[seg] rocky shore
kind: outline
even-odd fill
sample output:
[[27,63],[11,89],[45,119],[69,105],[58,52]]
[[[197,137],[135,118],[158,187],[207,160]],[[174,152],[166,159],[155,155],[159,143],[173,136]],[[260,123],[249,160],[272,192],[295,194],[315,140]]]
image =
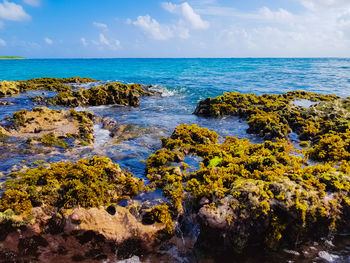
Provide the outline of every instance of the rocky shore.
[[[161,138],[161,147],[148,157],[145,163],[144,179],[140,179],[105,156],[94,156],[73,162],[62,161],[22,167],[7,174],[0,188],[0,262],[114,262],[135,256],[142,257],[174,247],[187,254],[192,250],[209,257],[228,255],[237,256],[254,251],[301,250],[304,245],[349,230],[350,198],[350,99],[299,91],[277,95],[242,94],[233,92],[200,101],[193,113],[204,118],[220,118],[226,116],[237,116],[247,121],[249,133],[262,137],[265,142],[257,144],[245,139],[229,137],[219,140],[220,134],[197,125],[179,124],[169,137]],[[117,104],[129,107],[139,107],[141,97],[160,95],[139,84],[123,84],[115,82],[89,87],[76,87],[76,83],[88,83],[95,80],[77,77],[65,79],[46,78],[23,81],[0,81],[0,97],[8,97],[35,90],[56,92],[52,97],[43,96],[31,98],[41,107],[18,111],[0,125],[0,148],[19,151],[24,147],[27,153],[48,152],[56,150],[65,151],[94,145],[96,124],[109,132],[112,144],[140,136],[146,130],[132,125],[120,125],[117,120],[96,115],[88,111],[78,111],[71,107],[111,105]],[[162,197],[151,201],[142,197],[161,191]],[[292,132],[299,138],[300,146],[293,145],[290,138]],[[299,101],[313,102],[310,107],[300,106]],[[185,247],[178,244],[186,238],[190,239]]]

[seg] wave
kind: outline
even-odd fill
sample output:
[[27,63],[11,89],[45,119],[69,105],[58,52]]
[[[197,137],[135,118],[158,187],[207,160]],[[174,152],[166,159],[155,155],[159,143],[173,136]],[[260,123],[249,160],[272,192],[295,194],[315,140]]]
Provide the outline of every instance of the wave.
[[143,87],[150,91],[154,92],[159,93],[161,97],[169,97],[177,95],[184,92],[185,90],[185,88],[182,88],[178,90],[171,90],[161,85],[143,85]]

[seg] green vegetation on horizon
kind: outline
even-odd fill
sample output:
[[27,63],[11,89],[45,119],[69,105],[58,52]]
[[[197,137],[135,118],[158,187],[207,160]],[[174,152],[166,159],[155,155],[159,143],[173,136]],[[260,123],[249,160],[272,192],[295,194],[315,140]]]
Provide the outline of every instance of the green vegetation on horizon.
[[25,57],[17,56],[0,56],[0,59],[27,59]]

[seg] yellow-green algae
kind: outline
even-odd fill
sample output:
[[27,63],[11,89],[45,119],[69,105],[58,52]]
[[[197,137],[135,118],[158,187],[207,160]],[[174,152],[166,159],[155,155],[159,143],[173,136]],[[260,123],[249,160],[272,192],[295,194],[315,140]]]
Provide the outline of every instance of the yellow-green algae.
[[[328,161],[337,162],[344,159],[349,160],[349,151],[350,109],[350,98],[342,99],[334,95],[324,95],[301,91],[294,91],[279,95],[270,95],[266,94],[259,96],[252,94],[243,94],[236,92],[229,92],[215,98],[208,98],[200,102],[197,106],[195,114],[215,117],[228,115],[239,116],[246,119],[249,125],[247,132],[256,134],[267,139],[273,140],[277,138],[288,138],[288,134],[292,131],[298,134],[300,139],[305,142],[301,143],[305,148],[310,142],[312,147],[307,153],[310,158],[317,161]],[[300,99],[306,99],[318,103],[308,108],[294,105],[293,102]],[[338,156],[344,154],[344,158]],[[335,144],[330,147],[330,144]]]
[[[181,124],[175,130],[172,136],[168,139],[162,138],[163,147],[147,159],[147,173],[152,186],[161,188],[164,194],[169,200],[168,204],[174,215],[183,214],[185,210],[195,210],[198,215],[204,235],[208,233],[208,229],[213,229],[217,239],[225,239],[224,244],[231,249],[238,251],[257,242],[263,243],[268,248],[275,248],[282,243],[294,244],[299,240],[308,239],[312,237],[325,235],[341,226],[345,220],[343,212],[349,209],[350,201],[349,197],[350,183],[350,163],[346,160],[341,160],[340,165],[336,168],[330,163],[307,166],[306,159],[295,155],[296,150],[286,139],[278,139],[274,142],[268,141],[261,144],[253,144],[247,139],[240,139],[228,136],[223,143],[219,144],[216,133],[205,128],[200,128],[196,125],[189,125]],[[173,162],[181,163],[188,155],[201,157],[200,169],[186,174],[184,163],[179,167],[174,167]],[[203,198],[208,200],[205,205],[201,204]]]
[[139,106],[139,96],[147,96],[151,95],[151,92],[146,91],[141,85],[137,84],[131,84],[127,85],[120,83],[116,82],[112,82],[105,85],[92,87],[93,88],[87,89],[81,88],[75,91],[69,90],[60,92],[58,95],[50,100],[50,103],[54,105],[58,105],[74,107],[79,106],[94,106],[101,105],[116,104],[134,106]]
[[17,215],[25,216],[31,214],[33,207],[41,207],[47,211],[56,210],[62,208],[68,209],[76,206],[80,206],[86,208],[92,207],[107,206],[113,204],[117,204],[120,200],[136,196],[139,191],[143,190],[143,181],[135,177],[130,173],[120,169],[119,165],[114,163],[107,157],[95,156],[90,159],[82,159],[75,163],[64,162],[50,163],[49,167],[43,166],[9,174],[12,179],[7,180],[3,185],[4,191],[1,196],[0,203],[0,212],[5,212],[11,210]]
[[80,83],[95,82],[96,80],[89,78],[74,77],[68,78],[48,78],[44,77],[46,78],[31,79],[24,81],[0,81],[0,97],[15,95],[26,92],[32,90],[38,90],[59,91],[57,92],[71,90],[72,87],[68,84],[76,83]]
[[[93,114],[87,111],[76,112],[73,108],[69,111],[68,118],[72,118],[77,121],[79,130],[78,134],[68,134],[65,136],[60,136],[60,138],[57,138],[54,133],[49,133],[40,138],[36,139],[41,142],[47,146],[56,146],[64,148],[68,148],[67,140],[71,138],[79,141],[81,145],[88,145],[94,142],[93,125]],[[14,113],[12,118],[9,119],[13,128],[17,129],[21,127],[25,127],[32,124],[37,119],[30,117],[30,112],[27,110],[21,110]],[[64,111],[60,110],[54,110],[46,108],[37,107],[32,109],[32,112],[38,113],[40,117],[44,118],[47,121],[51,121],[55,122],[58,117],[56,117]]]

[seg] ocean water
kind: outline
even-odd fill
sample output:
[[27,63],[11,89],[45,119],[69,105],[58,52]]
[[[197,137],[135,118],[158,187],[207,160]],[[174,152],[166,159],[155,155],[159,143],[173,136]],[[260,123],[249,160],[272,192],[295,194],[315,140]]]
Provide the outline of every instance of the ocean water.
[[[163,92],[161,97],[141,98],[139,108],[115,106],[117,105],[82,108],[76,110],[89,110],[100,116],[110,117],[123,125],[127,125],[129,132],[136,135],[117,143],[112,143],[107,131],[95,124],[95,146],[85,147],[66,152],[58,149],[54,152],[34,154],[19,150],[0,147],[0,173],[6,174],[19,167],[18,163],[30,166],[36,161],[40,160],[56,162],[62,160],[72,161],[97,154],[106,155],[119,164],[141,178],[145,178],[143,160],[160,147],[159,137],[168,137],[179,123],[196,124],[217,131],[221,137],[230,136],[245,137],[256,143],[262,142],[261,138],[246,133],[247,123],[243,120],[233,117],[219,119],[199,117],[192,114],[199,100],[219,95],[225,92],[234,91],[261,94],[268,93],[278,94],[294,90],[302,90],[326,94],[336,94],[342,97],[350,96],[350,59],[331,58],[327,59],[260,59],[249,58],[245,59],[39,59],[17,60],[0,60],[0,80],[23,80],[44,77],[56,77],[61,78],[74,76],[89,77],[99,80],[103,83],[113,81],[151,85],[157,90]],[[29,92],[15,97],[1,99],[15,104],[7,106],[0,106],[0,121],[10,116],[17,110],[30,109],[35,106],[28,97],[41,94],[38,92]],[[326,250],[324,255],[315,258],[316,262],[346,262],[350,257],[349,246],[344,246],[344,242],[349,242],[350,238],[347,237],[337,241],[337,247]],[[287,255],[281,262],[304,262]],[[54,96],[52,92],[45,92],[49,96]],[[150,198],[158,198],[161,194],[157,194]]]

